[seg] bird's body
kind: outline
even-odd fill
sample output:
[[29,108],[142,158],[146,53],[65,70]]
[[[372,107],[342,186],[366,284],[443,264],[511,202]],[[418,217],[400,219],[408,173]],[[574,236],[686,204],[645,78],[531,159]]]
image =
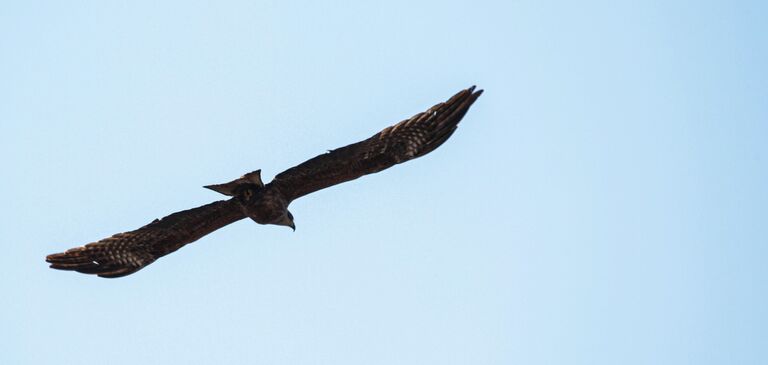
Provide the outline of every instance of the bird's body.
[[54,269],[70,270],[107,277],[121,277],[135,272],[164,256],[222,227],[247,217],[260,224],[284,225],[295,229],[293,215],[287,209],[293,200],[315,191],[385,169],[397,164],[425,155],[438,147],[450,137],[469,108],[481,94],[482,90],[475,92],[473,87],[460,92],[447,101],[381,131],[368,139],[322,154],[279,174],[266,186],[261,180],[259,169],[227,183],[205,186],[210,189],[231,197],[227,200],[218,201],[199,207],[171,214],[136,230],[123,233],[61,253],[49,255],[46,259]]
[[[259,224],[276,224],[281,225],[284,216],[291,218],[285,222],[292,221],[292,216],[288,216],[288,211],[287,209],[289,202],[285,197],[274,185],[269,184],[264,187],[254,187],[251,194],[247,190],[237,197],[240,200],[246,214],[249,217]],[[249,200],[247,196],[253,196]],[[282,224],[290,226],[292,224]]]

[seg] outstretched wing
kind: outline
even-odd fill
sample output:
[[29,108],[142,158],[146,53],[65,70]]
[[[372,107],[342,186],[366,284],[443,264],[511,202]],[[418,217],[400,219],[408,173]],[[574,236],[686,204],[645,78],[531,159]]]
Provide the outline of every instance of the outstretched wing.
[[366,140],[340,148],[318,156],[278,174],[270,184],[276,186],[289,201],[321,189],[358,178],[364,175],[378,172],[392,166],[424,155],[434,150],[447,140],[456,129],[458,124],[470,107],[481,94],[482,90],[474,91],[474,86],[458,93],[445,102],[437,104],[428,110],[387,128]]
[[95,274],[101,277],[114,278],[131,274],[152,263],[157,259],[174,251],[222,227],[245,217],[238,203],[232,199],[225,201],[220,201],[172,214],[133,231],[120,233],[108,238],[63,252],[47,256],[46,260],[52,269],[70,270],[88,274]]

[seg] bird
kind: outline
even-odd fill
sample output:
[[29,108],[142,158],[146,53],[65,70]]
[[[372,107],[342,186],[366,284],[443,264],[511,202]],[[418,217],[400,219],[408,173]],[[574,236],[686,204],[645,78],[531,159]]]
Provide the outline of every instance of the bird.
[[262,225],[270,224],[289,227],[295,231],[293,215],[288,209],[291,202],[310,193],[369,174],[376,173],[393,166],[428,154],[444,143],[456,130],[460,121],[483,91],[472,86],[457,93],[447,100],[385,129],[365,140],[326,152],[278,174],[267,184],[262,183],[261,170],[253,171],[227,183],[203,186],[230,198],[168,215],[135,230],[116,234],[107,238],[45,257],[51,268],[95,275],[105,278],[117,278],[135,273],[153,262],[214,231],[242,219],[249,218]]

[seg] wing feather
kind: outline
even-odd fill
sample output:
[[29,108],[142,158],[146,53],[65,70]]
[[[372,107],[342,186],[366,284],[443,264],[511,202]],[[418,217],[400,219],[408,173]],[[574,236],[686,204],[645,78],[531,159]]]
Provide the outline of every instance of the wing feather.
[[245,217],[239,205],[234,199],[219,201],[199,207],[174,213],[133,231],[116,234],[107,238],[46,257],[46,261],[50,263],[50,268],[75,271],[87,274],[95,274],[101,277],[114,278],[131,274],[150,264],[159,258],[172,252],[222,227]]
[[482,90],[476,91],[474,86],[458,93],[445,102],[438,104],[427,110],[387,128],[363,141],[333,150],[304,162],[277,175],[270,184],[278,188],[289,201],[321,189],[358,178],[365,175],[378,172],[400,163],[420,157],[434,150],[442,144],[454,133],[458,124],[477,98],[482,94]]

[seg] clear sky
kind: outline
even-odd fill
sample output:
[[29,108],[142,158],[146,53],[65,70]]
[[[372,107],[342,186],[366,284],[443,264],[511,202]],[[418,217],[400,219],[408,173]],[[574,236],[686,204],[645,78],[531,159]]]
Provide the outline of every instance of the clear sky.
[[[211,1],[8,1],[0,5],[0,156],[2,163],[0,227],[3,271],[0,277],[0,364],[768,364],[768,144],[768,3],[761,1],[444,1],[367,2]],[[201,186],[228,181],[248,171],[262,168],[265,179],[324,151],[365,138],[475,83],[485,91],[448,143],[424,158],[300,199],[291,206],[298,230],[241,221],[226,227],[128,277],[112,280],[48,269],[43,256],[144,225],[155,218],[223,198]]]

